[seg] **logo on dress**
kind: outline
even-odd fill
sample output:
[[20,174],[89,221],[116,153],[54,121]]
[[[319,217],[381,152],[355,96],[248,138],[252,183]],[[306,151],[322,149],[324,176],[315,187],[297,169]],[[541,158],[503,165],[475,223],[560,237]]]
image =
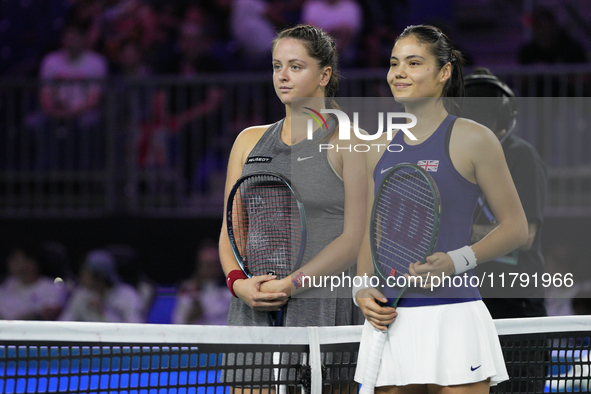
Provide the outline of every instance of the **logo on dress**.
[[300,161],[302,161],[313,158],[315,156],[311,156],[307,157],[298,157],[297,159],[298,163]]
[[268,163],[272,161],[272,158],[267,156],[252,156],[254,157],[250,157],[247,159],[245,164],[262,163]]
[[439,163],[439,160],[419,160],[417,164],[420,167],[429,172],[437,172]]

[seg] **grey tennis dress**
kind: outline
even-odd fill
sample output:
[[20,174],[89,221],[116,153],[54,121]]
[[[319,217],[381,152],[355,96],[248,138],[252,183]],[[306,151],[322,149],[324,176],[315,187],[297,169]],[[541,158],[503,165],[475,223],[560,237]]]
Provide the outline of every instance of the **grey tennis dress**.
[[[282,120],[270,126],[250,153],[244,165],[243,176],[258,171],[269,171],[279,173],[289,178],[304,204],[307,222],[307,240],[302,265],[308,262],[343,232],[344,216],[344,184],[329,162],[326,151],[319,152],[319,143],[325,143],[330,132],[323,129],[314,131],[314,140],[304,140],[291,146],[284,143],[281,139]],[[342,286],[331,291],[330,285],[326,288],[312,288],[301,293],[289,300],[283,319],[283,326],[327,326],[363,324],[363,316],[352,301],[350,286]],[[229,313],[228,324],[236,326],[269,326],[267,312],[255,311],[238,298],[232,298]],[[336,125],[336,120],[330,116],[327,122],[329,130],[333,130]],[[352,278],[355,274],[355,265],[344,273]]]

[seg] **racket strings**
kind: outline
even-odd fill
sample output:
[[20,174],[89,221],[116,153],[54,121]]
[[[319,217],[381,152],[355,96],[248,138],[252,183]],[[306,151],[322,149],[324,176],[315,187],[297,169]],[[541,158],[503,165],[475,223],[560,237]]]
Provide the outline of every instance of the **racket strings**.
[[395,174],[383,187],[377,199],[373,232],[377,245],[376,249],[377,261],[382,268],[382,272],[387,276],[396,276],[408,273],[409,264],[423,260],[428,253],[435,224],[435,203],[429,183],[421,176],[410,173],[401,175]]
[[245,267],[254,275],[273,273],[280,278],[290,275],[298,256],[301,234],[301,223],[297,203],[289,186],[271,175],[261,175],[246,179],[240,186],[233,204],[233,219],[234,235],[238,247],[242,254]]

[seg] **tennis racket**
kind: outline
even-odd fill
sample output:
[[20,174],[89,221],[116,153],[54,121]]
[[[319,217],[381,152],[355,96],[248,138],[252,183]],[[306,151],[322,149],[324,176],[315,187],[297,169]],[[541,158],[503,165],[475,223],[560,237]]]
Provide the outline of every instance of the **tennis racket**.
[[[256,172],[242,177],[236,182],[228,197],[226,217],[228,234],[232,250],[239,265],[247,277],[269,274],[281,279],[289,275],[300,266],[306,243],[306,221],[304,207],[295,190],[288,179],[280,174],[268,172]],[[275,326],[281,326],[286,304],[278,312],[269,312],[269,324]]]
[[[409,273],[409,265],[418,261],[424,262],[427,256],[431,255],[437,241],[441,208],[439,191],[432,177],[424,169],[412,164],[405,163],[392,167],[385,175],[379,187],[373,204],[370,225],[370,245],[375,272],[384,280],[391,278],[387,285],[395,284],[397,278]],[[368,362],[360,394],[373,394],[387,332],[374,329]],[[391,306],[396,308],[409,283],[404,279],[405,286],[399,289],[398,293]]]

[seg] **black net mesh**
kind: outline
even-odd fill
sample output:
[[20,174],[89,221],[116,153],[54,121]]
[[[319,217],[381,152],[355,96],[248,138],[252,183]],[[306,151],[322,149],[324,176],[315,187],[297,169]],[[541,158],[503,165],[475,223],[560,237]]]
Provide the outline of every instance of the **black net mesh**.
[[591,378],[589,356],[591,332],[587,331],[575,331],[571,332],[536,333],[513,335],[504,335],[500,337],[503,352],[510,380],[502,383],[492,388],[490,392],[501,393],[533,393],[556,392],[588,392],[591,387],[589,380]]
[[[2,341],[0,345],[0,393],[127,393],[131,394],[174,393],[218,394],[231,393],[236,389],[243,391],[261,391],[290,392],[299,387],[310,388],[311,374],[307,361],[309,351],[307,345],[193,344],[176,344],[172,347],[152,344],[90,343]],[[354,373],[358,344],[331,345],[322,352],[325,385],[336,388],[340,392],[348,392]]]
[[[312,371],[310,365],[310,346],[306,344],[290,344],[290,327],[275,332],[287,344],[222,343],[199,343],[198,339],[193,343],[135,343],[67,340],[19,340],[0,339],[0,393],[81,393],[174,394],[189,393],[202,394],[267,393],[280,394],[311,393]],[[513,334],[499,336],[510,379],[490,389],[492,393],[590,392],[591,380],[589,353],[591,338],[591,330]],[[320,356],[323,393],[356,393],[360,387],[353,381],[359,344],[348,341],[340,343],[332,338],[328,344],[320,344]],[[195,327],[195,338],[199,338],[199,328]],[[361,327],[349,327],[357,334]],[[254,327],[243,330],[258,330]]]

